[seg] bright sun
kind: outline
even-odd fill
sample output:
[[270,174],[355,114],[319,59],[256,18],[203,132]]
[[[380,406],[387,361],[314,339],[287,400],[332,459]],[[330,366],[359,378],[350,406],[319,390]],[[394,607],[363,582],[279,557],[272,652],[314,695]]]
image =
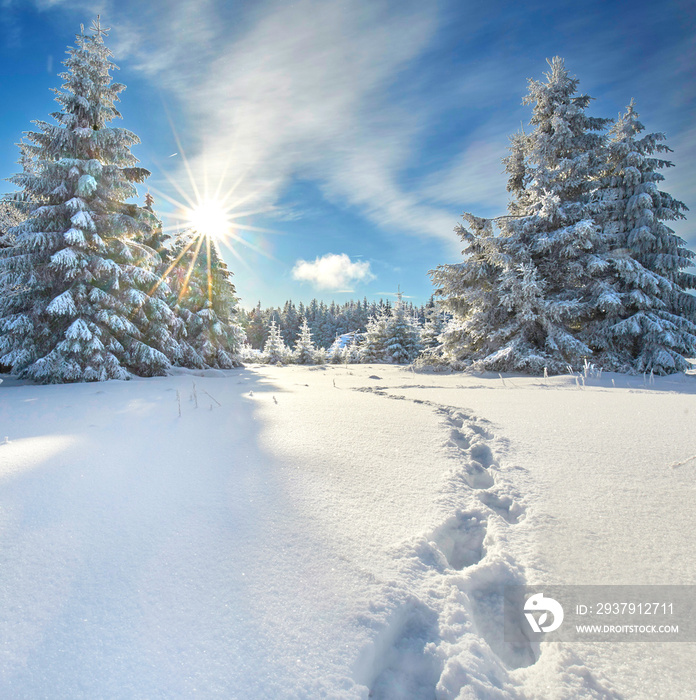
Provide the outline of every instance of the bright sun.
[[229,233],[231,224],[228,212],[224,206],[218,202],[208,200],[187,211],[187,217],[189,225],[195,230],[200,233],[216,240],[224,239]]
[[[162,228],[163,233],[171,232],[174,239],[181,235],[181,241],[185,244],[155,286],[159,286],[189,250],[193,251],[187,274],[188,280],[204,244],[210,261],[210,247],[212,242],[219,255],[221,245],[244,266],[249,266],[239,249],[243,246],[260,255],[271,258],[265,240],[253,241],[264,233],[279,233],[271,229],[263,228],[239,221],[245,217],[263,213],[270,209],[266,206],[242,209],[241,204],[257,200],[261,191],[254,189],[246,192],[242,195],[233,196],[238,187],[244,180],[244,175],[240,175],[229,189],[225,190],[229,183],[226,178],[227,166],[220,175],[218,184],[213,190],[209,190],[209,174],[201,173],[200,183],[194,176],[190,163],[186,157],[175,131],[173,131],[188,179],[188,188],[178,179],[163,173],[164,177],[178,194],[179,198],[151,187],[154,192],[176,208],[170,215],[172,223]],[[247,231],[249,238],[244,236]]]

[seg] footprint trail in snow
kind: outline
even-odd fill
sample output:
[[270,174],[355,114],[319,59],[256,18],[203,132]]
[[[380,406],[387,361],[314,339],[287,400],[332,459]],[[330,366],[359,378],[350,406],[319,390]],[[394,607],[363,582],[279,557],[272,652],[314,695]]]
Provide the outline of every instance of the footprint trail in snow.
[[497,438],[490,423],[467,411],[422,399],[414,399],[390,393],[386,387],[360,387],[355,389],[389,400],[411,401],[431,407],[441,418],[446,438],[445,448],[454,462],[441,493],[441,504],[448,515],[435,529],[395,548],[394,556],[400,563],[399,583],[389,583],[388,603],[363,621],[379,629],[372,647],[359,662],[356,680],[369,687],[369,697],[381,700],[443,700],[459,698],[525,698],[513,671],[533,666],[540,658],[539,644],[528,643],[516,647],[502,639],[505,586],[527,584],[525,566],[511,554],[509,542],[512,529],[525,522],[526,506],[507,476],[502,474],[498,454],[504,451],[505,442]]

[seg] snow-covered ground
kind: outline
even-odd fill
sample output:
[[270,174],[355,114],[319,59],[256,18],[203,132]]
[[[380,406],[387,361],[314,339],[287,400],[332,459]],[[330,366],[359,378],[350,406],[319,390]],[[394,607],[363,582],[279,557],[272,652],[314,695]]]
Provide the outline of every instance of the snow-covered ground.
[[696,508],[696,377],[683,375],[651,381],[642,377],[538,378],[416,373],[400,366],[251,367],[224,372],[182,372],[166,378],[60,386],[23,386],[6,377],[0,388],[0,699],[182,698],[529,698],[693,698],[694,643],[552,644],[514,648],[502,641],[501,592],[504,583],[696,583]]

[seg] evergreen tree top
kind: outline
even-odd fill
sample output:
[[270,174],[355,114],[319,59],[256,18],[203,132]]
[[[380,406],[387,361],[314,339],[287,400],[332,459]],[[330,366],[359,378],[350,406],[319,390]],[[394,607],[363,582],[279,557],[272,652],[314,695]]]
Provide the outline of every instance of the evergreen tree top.
[[100,15],[97,15],[96,19],[92,23],[91,30],[95,35],[96,40],[103,43],[102,37],[108,36],[108,32],[110,31],[110,27],[105,29],[101,27],[100,19]]
[[587,132],[599,131],[605,128],[611,119],[589,117],[585,112],[592,98],[586,94],[576,95],[579,82],[576,78],[570,76],[563,59],[557,56],[547,61],[551,69],[546,75],[546,82],[541,82],[533,79],[529,79],[529,91],[523,100],[523,104],[532,104],[533,111],[530,123],[536,127],[536,131],[527,138],[523,136],[513,140],[513,156],[520,157],[514,150],[526,146],[526,158],[533,163],[555,166],[567,158],[572,158],[578,150],[586,151],[601,144],[601,136]]
[[[119,68],[110,60],[113,54],[104,44],[104,36],[108,36],[108,29],[102,29],[99,16],[91,26],[92,35],[85,36],[83,26],[81,33],[76,36],[76,46],[67,50],[68,58],[62,63],[68,70],[58,75],[65,81],[60,89],[52,89],[56,94],[56,100],[63,108],[63,112],[51,114],[59,123],[70,128],[98,131],[114,118],[122,116],[114,105],[119,99],[119,93],[126,88],[124,84],[112,82],[111,71]],[[136,136],[134,143],[138,142]]]

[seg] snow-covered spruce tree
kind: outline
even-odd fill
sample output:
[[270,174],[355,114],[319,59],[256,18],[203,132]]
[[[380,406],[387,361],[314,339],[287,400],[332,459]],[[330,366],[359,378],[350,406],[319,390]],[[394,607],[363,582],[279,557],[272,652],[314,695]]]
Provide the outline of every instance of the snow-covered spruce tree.
[[249,344],[254,348],[262,348],[266,338],[266,326],[264,320],[265,316],[264,312],[261,308],[260,300],[255,308],[245,314],[245,326],[244,326]]
[[363,363],[380,363],[385,361],[385,347],[388,332],[387,327],[389,316],[386,309],[382,309],[377,315],[372,317],[368,322],[367,327],[360,346],[360,361]]
[[445,325],[442,311],[439,304],[431,297],[424,310],[424,323],[421,332],[421,342],[424,350],[432,350],[440,344],[439,337],[443,330]]
[[467,245],[464,263],[440,266],[431,273],[445,309],[453,315],[441,338],[445,355],[456,367],[469,365],[494,371],[563,372],[568,366],[580,368],[591,350],[580,338],[581,328],[602,309],[612,292],[603,247],[603,231],[592,216],[591,195],[601,174],[603,138],[599,132],[608,120],[589,117],[585,112],[591,97],[576,94],[578,81],[570,77],[561,58],[552,59],[546,82],[530,81],[524,104],[533,104],[532,133],[513,136],[510,156],[505,160],[512,199],[509,206],[510,216],[491,222],[466,213],[467,228],[460,226],[456,229]]
[[298,337],[300,332],[301,320],[298,315],[297,310],[292,300],[287,300],[284,305],[282,314],[281,335],[283,335],[286,345],[290,346],[292,340]]
[[384,357],[387,362],[398,364],[409,363],[416,359],[423,348],[420,338],[420,329],[413,319],[408,313],[402,299],[402,295],[399,291],[391,316],[387,320],[384,348]]
[[661,133],[641,134],[644,130],[632,102],[611,129],[606,150],[607,169],[597,199],[597,208],[602,221],[613,286],[613,296],[608,299],[602,313],[589,324],[583,335],[587,343],[595,350],[599,362],[604,368],[662,374],[685,370],[690,366],[686,358],[696,357],[696,299],[685,290],[696,288],[696,277],[684,271],[692,265],[696,256],[664,222],[684,218],[685,205],[659,189],[657,184],[665,179],[657,170],[672,166],[669,161],[660,158],[658,154],[670,152]]
[[344,359],[346,363],[352,364],[356,364],[361,362],[359,333],[355,332],[352,336],[350,343],[346,346]]
[[337,336],[327,352],[330,364],[343,364],[345,361],[345,352],[346,348],[341,338]]
[[284,342],[274,318],[271,318],[271,322],[268,331],[268,337],[264,346],[263,353],[264,360],[270,364],[284,364],[289,358],[290,354],[288,349]]
[[56,124],[37,121],[38,131],[28,133],[25,154],[33,164],[11,180],[22,189],[25,197],[37,204],[28,219],[12,231],[15,245],[0,256],[3,278],[13,291],[0,300],[0,361],[22,375],[44,383],[57,382],[127,379],[130,371],[141,375],[161,374],[171,364],[162,350],[173,345],[166,327],[159,334],[161,343],[147,344],[139,324],[144,315],[153,318],[162,313],[160,291],[153,298],[144,291],[156,285],[157,254],[139,241],[143,224],[137,207],[125,204],[127,199],[137,194],[134,183],[143,181],[150,173],[139,167],[129,149],[140,140],[127,130],[106,125],[120,115],[114,105],[125,86],[111,82],[111,54],[102,41],[105,33],[96,19],[90,36],[78,35],[75,48],[69,49],[62,89],[55,91],[62,110],[53,114]]
[[312,339],[311,331],[306,319],[303,317],[298,336],[292,356],[293,363],[302,364],[316,364],[317,349]]
[[317,352],[315,357],[317,365],[322,365],[326,363],[327,359],[327,352],[325,348],[321,347],[317,347]]
[[438,339],[443,360],[456,369],[462,369],[471,364],[475,357],[484,355],[488,342],[488,337],[495,329],[495,322],[506,321],[507,313],[501,310],[497,293],[497,285],[500,274],[500,256],[491,221],[465,213],[463,217],[469,226],[456,225],[455,231],[465,243],[464,253],[465,262],[441,265],[429,272],[440,298],[440,306],[448,312],[450,319],[443,329]]
[[182,350],[182,355],[178,363],[187,367],[229,369],[240,365],[239,352],[246,336],[237,321],[237,300],[229,271],[214,242],[209,237],[190,230],[175,235],[167,257],[173,258],[166,271],[172,295],[170,302],[182,321],[185,329],[179,340]]

